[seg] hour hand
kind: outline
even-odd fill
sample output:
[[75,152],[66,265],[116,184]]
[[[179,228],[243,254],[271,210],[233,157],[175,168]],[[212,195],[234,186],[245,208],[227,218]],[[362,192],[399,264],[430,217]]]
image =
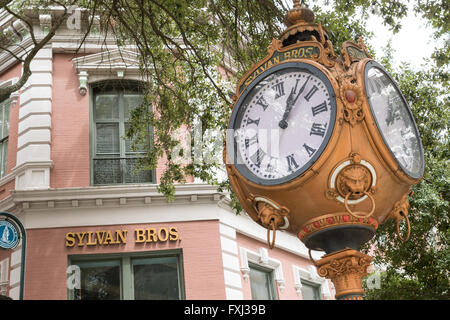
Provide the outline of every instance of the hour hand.
[[286,108],[282,118],[282,120],[280,120],[279,125],[280,128],[285,129],[288,127],[287,119],[292,108],[295,103],[295,101],[293,97],[294,95],[294,88],[292,88],[291,92],[286,101]]
[[288,126],[287,119],[293,107],[298,99],[300,95],[304,90],[308,81],[309,81],[310,77],[311,76],[309,76],[304,83],[301,88],[300,88],[298,93],[296,93],[297,86],[297,82],[296,85],[291,90],[291,92],[286,101],[286,108],[282,118],[279,123],[279,127],[285,130]]

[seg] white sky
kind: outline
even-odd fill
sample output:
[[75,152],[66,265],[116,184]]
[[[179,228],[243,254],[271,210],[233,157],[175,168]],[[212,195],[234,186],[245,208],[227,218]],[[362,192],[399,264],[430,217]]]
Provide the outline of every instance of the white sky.
[[[367,25],[367,29],[373,32],[374,36],[371,40],[365,39],[366,44],[371,44],[375,51],[379,59],[383,54],[383,49],[388,43],[389,39],[392,39],[392,46],[394,50],[393,56],[394,60],[394,67],[402,63],[409,62],[413,68],[420,68],[424,58],[429,58],[434,50],[435,44],[432,36],[433,32],[431,27],[426,25],[426,21],[420,17],[416,17],[412,9],[413,5],[411,2],[409,5],[409,11],[406,17],[401,20],[402,27],[398,33],[394,35],[387,26],[384,26],[380,17],[376,16],[371,16],[368,21]],[[329,1],[328,5],[324,5],[326,0],[311,0],[306,2],[311,4],[311,8],[313,3],[324,7],[329,10],[333,10],[333,1]],[[285,0],[287,7],[292,7],[292,0]]]
[[382,48],[386,46],[389,40],[392,39],[392,46],[394,50],[394,66],[404,62],[409,62],[414,67],[419,68],[422,63],[424,58],[430,57],[436,44],[432,36],[433,31],[431,27],[427,26],[425,20],[415,16],[411,11],[401,22],[401,30],[395,35],[390,31],[388,27],[383,25],[381,18],[374,16],[369,19],[368,24],[368,29],[374,33],[372,40],[368,41],[376,51],[377,57],[381,57],[383,54]]

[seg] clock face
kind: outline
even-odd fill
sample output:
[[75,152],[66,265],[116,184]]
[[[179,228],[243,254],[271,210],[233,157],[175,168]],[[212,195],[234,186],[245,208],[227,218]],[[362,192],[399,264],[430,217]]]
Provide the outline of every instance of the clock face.
[[374,61],[369,61],[365,67],[365,84],[366,92],[370,107],[378,128],[381,133],[385,143],[405,173],[411,177],[416,179],[422,176],[424,169],[424,162],[422,146],[414,119],[405,99],[393,80],[381,66]]
[[228,149],[236,167],[247,179],[259,184],[274,185],[289,181],[306,171],[319,157],[327,144],[334,126],[336,114],[335,94],[329,81],[324,74],[315,67],[308,64],[291,62],[279,65],[263,73],[247,88],[238,101],[231,117],[230,128],[235,132],[229,133]]

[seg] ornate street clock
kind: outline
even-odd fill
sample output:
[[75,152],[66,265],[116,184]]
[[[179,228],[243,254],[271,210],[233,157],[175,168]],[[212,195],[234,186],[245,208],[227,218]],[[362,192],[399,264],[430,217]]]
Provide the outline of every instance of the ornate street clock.
[[[360,298],[362,294],[361,280],[372,258],[357,251],[359,247],[373,237],[379,224],[391,219],[396,221],[397,233],[402,240],[409,238],[408,201],[411,185],[420,181],[424,171],[423,151],[418,131],[411,112],[399,88],[383,67],[372,59],[362,40],[344,42],[340,55],[335,53],[326,30],[319,24],[314,23],[313,12],[294,1],[294,8],[289,11],[285,22],[287,27],[278,39],[274,39],[268,49],[268,55],[244,75],[238,84],[228,128],[224,156],[230,183],[240,203],[248,215],[267,230],[268,244],[273,249],[277,229],[294,234],[311,250],[322,250],[327,254],[316,264],[319,275],[333,279],[338,298]],[[407,222],[400,227],[401,220]]]

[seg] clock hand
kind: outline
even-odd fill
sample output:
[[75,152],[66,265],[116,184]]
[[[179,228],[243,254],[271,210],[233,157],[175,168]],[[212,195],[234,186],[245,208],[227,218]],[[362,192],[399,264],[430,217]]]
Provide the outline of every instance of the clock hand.
[[300,89],[298,93],[294,98],[296,87],[291,89],[291,92],[286,101],[286,108],[282,118],[279,123],[280,128],[285,129],[288,127],[287,119],[293,107],[298,99],[300,95],[304,90],[311,76],[308,76],[308,77]]

